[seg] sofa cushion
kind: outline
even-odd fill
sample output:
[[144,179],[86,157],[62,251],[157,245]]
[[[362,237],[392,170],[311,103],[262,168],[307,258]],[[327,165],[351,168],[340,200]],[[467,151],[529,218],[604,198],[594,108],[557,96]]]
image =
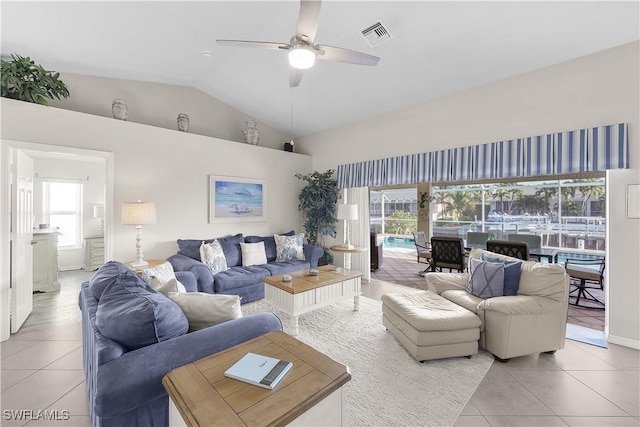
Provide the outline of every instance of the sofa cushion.
[[[118,276],[122,274],[129,274],[137,277],[134,272],[122,263],[115,261],[109,261],[101,266],[91,278],[89,281],[89,287],[94,297],[98,300],[100,300],[101,296],[106,288],[117,280]],[[141,287],[145,287],[145,283],[136,281]]]
[[519,287],[522,263],[521,261],[511,261],[495,257],[483,253],[481,260],[494,263],[500,263],[504,265],[504,296],[512,296],[516,295]]
[[478,297],[467,292],[466,290],[451,289],[443,291],[440,295],[444,298],[474,313],[477,313],[479,303],[485,300]]
[[225,237],[217,239],[221,245],[226,258],[227,266],[230,267],[238,266],[242,265],[242,254],[240,244],[244,242],[244,238],[242,234],[238,234],[234,236]]
[[[264,242],[267,262],[271,262],[276,260],[277,254],[276,244],[274,236],[248,236],[245,238],[245,242],[250,243]],[[284,233],[278,235],[285,236],[291,236],[295,235],[295,231],[291,230],[290,232]]]
[[498,296],[503,296],[504,292],[504,271],[505,267],[503,263],[495,263],[483,261],[475,259],[470,259],[469,262],[470,275],[467,290],[470,293],[480,298],[490,298]]
[[202,261],[212,274],[213,275],[228,269],[226,259],[221,245],[217,239],[214,239],[210,244],[203,241],[200,247],[200,257]]
[[267,264],[261,266],[269,271],[272,276],[290,272],[302,270],[310,268],[310,263],[305,260],[289,260],[291,261],[275,262],[271,262]]
[[300,233],[293,236],[286,236],[274,235],[276,244],[277,254],[276,261],[299,260],[305,260],[303,247],[304,237],[304,233]]
[[259,265],[267,264],[267,259],[266,255],[264,242],[259,242],[255,243],[240,243],[242,255],[242,266],[246,266]]
[[103,335],[116,341],[128,349],[132,350],[163,341],[182,335],[188,331],[188,322],[180,307],[163,295],[146,286],[143,280],[131,271],[132,274],[124,273],[114,276],[114,281],[106,287],[100,299],[96,313],[96,326]]
[[217,274],[214,278],[214,291],[217,293],[234,293],[233,291],[238,288],[259,283],[260,283],[262,278],[270,275],[270,272],[262,266],[249,266],[245,267],[237,266]]
[[243,316],[240,306],[240,297],[236,295],[212,294],[200,292],[191,292],[182,294],[176,293],[171,293],[167,296],[180,307],[188,320],[189,326],[189,331],[193,331],[201,329]]
[[200,255],[200,247],[203,242],[207,243],[211,243],[214,239],[205,240],[199,239],[200,240],[192,239],[178,239],[177,242],[179,249],[177,254],[185,256],[194,259],[198,261],[202,261]]

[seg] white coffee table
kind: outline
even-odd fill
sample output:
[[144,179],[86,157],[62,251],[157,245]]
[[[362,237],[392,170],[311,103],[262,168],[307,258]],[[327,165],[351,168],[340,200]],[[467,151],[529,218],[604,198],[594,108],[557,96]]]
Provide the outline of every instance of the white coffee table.
[[363,272],[341,268],[341,271],[333,271],[331,266],[323,266],[318,268],[319,272],[318,276],[311,276],[308,269],[287,273],[293,277],[291,281],[285,282],[282,275],[266,277],[261,280],[265,283],[265,299],[291,316],[291,335],[295,336],[299,333],[298,317],[302,314],[337,302],[349,298],[354,297],[354,310],[359,311],[359,299],[361,292],[361,279]]

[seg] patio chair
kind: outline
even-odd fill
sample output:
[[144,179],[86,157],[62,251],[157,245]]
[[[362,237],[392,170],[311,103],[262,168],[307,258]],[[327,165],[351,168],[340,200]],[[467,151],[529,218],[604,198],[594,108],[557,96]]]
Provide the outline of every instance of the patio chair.
[[570,284],[571,288],[569,296],[569,304],[578,307],[596,309],[604,309],[605,303],[601,301],[592,294],[588,289],[595,289],[604,290],[604,281],[605,257],[599,257],[595,259],[587,259],[567,258],[565,262],[565,269],[570,278]]
[[466,239],[467,246],[472,247],[481,245],[484,249],[485,242],[495,237],[493,234],[485,232],[474,232],[468,231]]
[[463,273],[466,269],[466,262],[464,244],[463,240],[458,237],[435,236],[431,238],[431,250],[432,254],[431,271],[442,271],[443,268],[449,269],[449,271],[456,270]]
[[[538,235],[528,234],[522,234],[516,233],[518,234],[508,234],[507,239],[509,241],[524,242],[528,244],[529,249],[540,249],[542,245],[542,237]],[[530,258],[535,258],[538,262],[541,259],[537,256],[530,254]]]
[[418,275],[422,275],[431,270],[432,255],[430,246],[428,242],[424,231],[419,231],[413,233],[417,254],[417,262],[427,264],[426,268],[418,273]]
[[525,260],[525,261],[529,259],[529,249],[528,244],[524,242],[520,242],[499,240],[491,240],[486,242],[486,249],[489,251],[519,259]]

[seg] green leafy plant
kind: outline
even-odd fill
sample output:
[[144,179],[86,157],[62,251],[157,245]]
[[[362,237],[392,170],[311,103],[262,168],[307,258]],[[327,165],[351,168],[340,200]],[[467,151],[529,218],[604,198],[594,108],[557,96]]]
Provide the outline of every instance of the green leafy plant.
[[298,209],[303,212],[303,224],[308,243],[323,247],[325,252],[321,262],[327,264],[332,262],[333,256],[325,246],[323,236],[328,235],[334,237],[336,236],[336,204],[338,200],[339,192],[335,178],[333,179],[334,170],[328,170],[323,173],[315,171],[309,174],[297,174],[294,176],[308,183],[300,192]]
[[57,99],[66,98],[70,95],[66,86],[59,78],[59,73],[45,70],[42,66],[37,64],[28,57],[23,57],[16,54],[11,54],[12,61],[1,60],[1,96],[13,99],[45,105],[47,105],[47,99]]

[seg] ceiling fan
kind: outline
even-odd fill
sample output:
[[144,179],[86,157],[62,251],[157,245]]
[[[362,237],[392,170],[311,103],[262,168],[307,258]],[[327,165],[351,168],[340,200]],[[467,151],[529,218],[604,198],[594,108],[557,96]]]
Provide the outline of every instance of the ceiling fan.
[[323,60],[355,64],[374,66],[378,64],[380,58],[378,57],[347,49],[324,45],[314,45],[317,29],[321,4],[321,0],[313,1],[301,0],[295,35],[291,39],[289,43],[268,42],[260,41],[230,40],[217,39],[216,42],[221,45],[258,48],[287,51],[290,65],[289,87],[298,87],[303,76],[302,70],[312,67],[316,58]]

